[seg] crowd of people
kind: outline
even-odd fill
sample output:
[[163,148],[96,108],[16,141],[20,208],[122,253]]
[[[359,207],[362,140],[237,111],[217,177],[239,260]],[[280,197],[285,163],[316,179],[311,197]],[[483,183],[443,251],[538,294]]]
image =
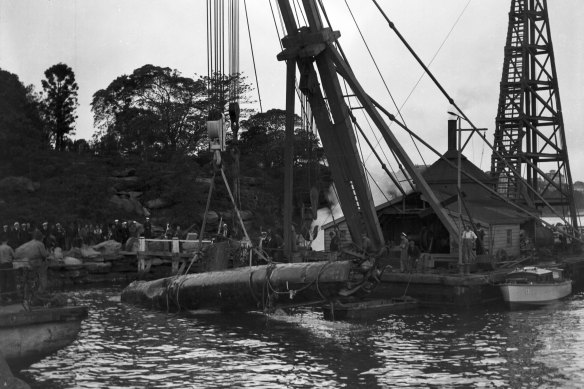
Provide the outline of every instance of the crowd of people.
[[86,223],[72,222],[67,224],[43,222],[38,224],[33,222],[20,222],[16,221],[11,224],[4,224],[0,232],[0,240],[4,241],[14,250],[32,239],[34,231],[39,231],[42,235],[42,241],[48,251],[58,247],[65,251],[69,250],[73,247],[80,247],[84,245],[92,246],[107,240],[114,240],[124,245],[130,237],[161,238],[171,239],[175,237],[183,240],[187,234],[177,225],[167,223],[165,228],[155,228],[156,234],[148,217],[141,223],[135,220],[115,220],[111,223]]

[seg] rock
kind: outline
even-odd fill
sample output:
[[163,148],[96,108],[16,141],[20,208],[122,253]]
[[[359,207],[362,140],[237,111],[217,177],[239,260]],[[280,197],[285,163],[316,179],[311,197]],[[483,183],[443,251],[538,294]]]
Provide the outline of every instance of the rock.
[[139,248],[139,239],[135,237],[130,237],[126,242],[124,250],[128,252],[137,252]]
[[67,266],[79,266],[83,265],[83,262],[79,259],[72,257],[66,257],[63,259],[63,263]]
[[145,203],[146,207],[150,209],[157,209],[166,208],[172,205],[173,204],[171,200],[166,199],[162,198],[158,198],[156,199],[150,200]]
[[134,213],[141,216],[144,215],[144,209],[141,203],[137,199],[133,198],[127,198],[121,197],[117,195],[112,195],[109,200],[110,202],[114,204],[119,208],[129,213]]
[[4,357],[0,351],[0,388],[19,389],[30,389],[30,386],[23,381],[13,376],[12,372],[9,367]]
[[141,181],[139,177],[135,176],[129,177],[110,177],[109,179],[114,182],[113,187],[118,191],[127,191],[134,190],[141,187]]
[[20,177],[10,176],[3,178],[0,182],[0,190],[12,191],[17,192],[34,192],[40,188],[40,183],[35,183],[31,180],[25,177]]
[[197,177],[195,180],[196,183],[199,184],[206,184],[204,185],[210,186],[211,182],[211,178],[209,178]]
[[[209,211],[207,215],[207,219],[206,221],[208,225],[214,225],[216,226],[218,224],[220,217],[218,213],[214,211]],[[202,221],[205,216],[204,213],[202,213],[201,212],[200,217]]]
[[88,245],[83,245],[81,248],[81,253],[83,258],[93,258],[103,255],[98,251],[96,250],[91,247],[86,246]]
[[109,241],[105,241],[93,246],[93,249],[100,252],[103,255],[111,255],[118,254],[121,248],[121,243],[114,240],[107,240]]
[[125,168],[127,169],[116,170],[112,172],[112,176],[120,178],[124,177],[128,177],[135,176],[136,172],[136,169],[134,168]]
[[56,247],[54,250],[53,254],[55,259],[59,260],[64,258],[62,249],[60,247]]

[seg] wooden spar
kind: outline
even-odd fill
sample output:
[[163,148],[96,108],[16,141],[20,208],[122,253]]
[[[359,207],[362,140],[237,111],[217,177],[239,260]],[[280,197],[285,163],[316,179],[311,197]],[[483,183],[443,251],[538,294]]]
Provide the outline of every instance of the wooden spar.
[[[287,36],[281,40],[285,50],[277,56],[279,60],[296,60],[300,74],[300,88],[309,101],[322,142],[325,149],[336,189],[350,233],[354,242],[360,246],[362,232],[366,232],[375,247],[380,248],[384,243],[384,238],[380,227],[371,193],[360,157],[355,136],[350,119],[349,109],[346,105],[333,62],[327,49],[327,44],[338,38],[339,33],[323,27],[314,2],[305,1],[304,5],[310,28],[302,28],[299,32],[289,1],[279,0],[278,2],[286,28]],[[319,71],[318,76],[313,62],[316,62]],[[328,108],[324,98],[325,93],[328,101]],[[320,76],[323,92],[318,82]]]
[[284,182],[284,241],[285,255],[290,261],[292,257],[292,240],[297,238],[292,235],[291,225],[292,227],[293,185],[293,168],[294,146],[295,86],[296,64],[294,60],[290,59],[287,63],[286,96],[286,116],[285,139],[284,162],[285,167]]
[[160,279],[152,281],[135,281],[125,288],[120,298],[123,302],[166,310],[171,309],[195,310],[200,309],[214,309],[244,311],[258,310],[268,306],[305,303],[324,300],[336,297],[341,289],[346,288],[350,277],[352,261],[339,261],[337,262],[318,262],[269,265],[231,269],[223,271],[200,273]]
[[366,111],[380,131],[386,142],[403,164],[408,173],[416,185],[416,187],[426,198],[428,202],[440,220],[449,232],[451,237],[458,243],[460,238],[459,229],[449,215],[444,207],[442,207],[438,199],[422,175],[416,168],[413,162],[410,158],[379,113],[375,108],[368,96],[357,80],[350,67],[344,60],[334,46],[329,45],[328,49],[338,72],[343,76]]

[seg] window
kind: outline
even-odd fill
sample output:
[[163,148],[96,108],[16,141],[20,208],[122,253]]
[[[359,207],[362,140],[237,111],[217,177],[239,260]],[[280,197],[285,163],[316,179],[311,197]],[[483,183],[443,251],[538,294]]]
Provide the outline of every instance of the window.
[[507,229],[506,232],[506,245],[508,246],[512,246],[512,229]]

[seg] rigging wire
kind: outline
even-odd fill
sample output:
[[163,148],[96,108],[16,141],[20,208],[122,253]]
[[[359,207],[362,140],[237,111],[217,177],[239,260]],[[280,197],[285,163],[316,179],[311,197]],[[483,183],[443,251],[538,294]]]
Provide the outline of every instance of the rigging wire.
[[[403,123],[406,124],[404,117],[402,115],[401,111],[388,87],[387,83],[381,72],[376,60],[375,59],[363,34],[361,29],[358,24],[355,18],[351,8],[346,0],[344,0],[345,3],[353,21],[370,56],[383,83],[385,88],[389,95]],[[422,161],[426,166],[426,163],[413,137],[410,137],[418,153],[422,159]]]
[[[412,179],[404,168],[394,151],[390,147],[390,151],[398,165],[399,170],[403,172],[405,179],[409,184],[413,189],[414,185]],[[328,27],[332,29],[332,26],[326,10],[321,0],[319,0],[319,4],[321,11],[324,16],[327,23]],[[347,65],[350,68],[349,62],[339,42],[335,41],[336,46]],[[371,130],[372,128],[371,124],[364,112],[363,114],[369,126]],[[387,156],[383,150],[383,153],[387,163],[391,165]],[[375,137],[378,147],[380,144],[380,138]]]
[[276,31],[276,33],[278,38],[278,42],[280,46],[280,49],[283,49],[280,33],[278,28],[276,19],[273,8],[271,0],[268,0],[269,4],[272,16],[272,17]]
[[[463,15],[470,4],[472,0],[468,0],[467,4],[463,8],[451,28],[434,54],[428,64],[428,69],[434,61],[449,38],[451,34]],[[410,98],[415,90],[416,90],[419,84],[423,78],[426,74],[424,70],[402,104],[400,108],[404,109],[403,108]]]
[[[294,3],[298,3],[298,8],[300,11],[300,15],[301,15],[305,25],[308,25],[307,19],[305,14],[304,11],[303,7],[299,4],[299,0],[293,0],[296,2]],[[294,6],[296,10],[296,5],[295,6]]]
[[[258,97],[260,108],[260,112],[263,113],[262,101],[261,97],[259,80],[258,78],[256,64],[255,57],[252,40],[249,20],[246,2],[246,0],[244,0],[244,7],[245,13],[248,32],[251,51],[255,78],[258,95]],[[270,1],[270,5],[271,7],[271,3]]]

